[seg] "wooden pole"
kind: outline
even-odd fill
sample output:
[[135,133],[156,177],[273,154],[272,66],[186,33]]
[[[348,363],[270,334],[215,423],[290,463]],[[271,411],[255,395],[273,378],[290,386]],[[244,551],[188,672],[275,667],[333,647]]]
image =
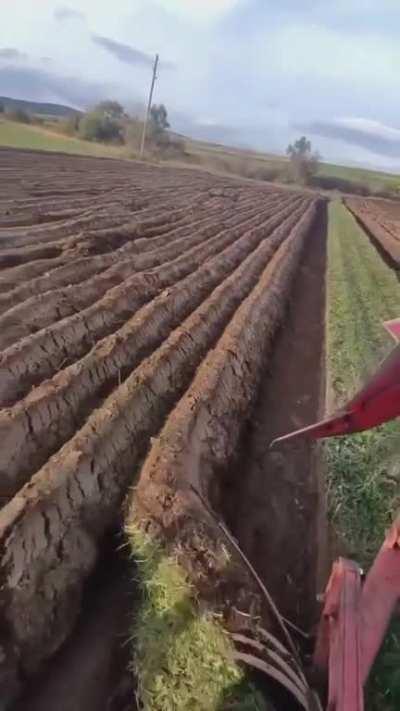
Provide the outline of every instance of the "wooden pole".
[[145,146],[147,127],[152,104],[153,95],[155,83],[157,76],[157,71],[159,60],[159,56],[160,55],[156,54],[153,70],[152,80],[150,90],[149,97],[143,128],[141,144],[140,151],[140,158],[143,159]]

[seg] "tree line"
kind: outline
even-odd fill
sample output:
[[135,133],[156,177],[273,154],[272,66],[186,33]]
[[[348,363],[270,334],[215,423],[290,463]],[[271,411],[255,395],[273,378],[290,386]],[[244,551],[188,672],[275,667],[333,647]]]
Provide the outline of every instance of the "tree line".
[[[51,128],[67,135],[77,137],[84,140],[116,145],[126,145],[134,152],[138,150],[143,129],[143,119],[130,115],[121,103],[115,100],[104,100],[85,112],[77,112],[62,119],[50,116],[46,118],[29,112],[22,108],[6,107],[0,103],[0,114],[4,114],[7,119],[21,123],[43,125],[51,125]],[[184,145],[183,141],[169,132],[170,125],[165,104],[153,104],[150,113],[147,134],[147,152],[151,154],[160,154],[164,157],[176,157],[184,152]]]
[[[64,125],[65,132],[71,135],[76,135],[85,140],[121,145],[126,144],[138,147],[143,127],[143,120],[134,116],[130,116],[122,104],[114,100],[106,100],[101,102],[84,114],[72,116],[65,120]],[[176,139],[171,136],[168,131],[170,127],[167,110],[164,104],[156,104],[151,107],[147,134],[149,151],[178,148]]]
[[[61,120],[53,120],[52,127],[68,135],[78,137],[85,140],[118,145],[126,145],[131,148],[133,153],[139,150],[143,127],[143,120],[129,114],[121,103],[115,100],[103,100],[85,113],[78,112]],[[264,179],[271,180],[278,179],[285,180],[285,171],[287,174],[286,179],[302,185],[312,185],[319,167],[320,155],[312,149],[311,143],[304,135],[287,147],[286,153],[289,160],[289,171],[271,168],[265,169],[268,174]],[[162,103],[151,106],[147,136],[147,153],[166,158],[182,158],[186,152],[183,140],[169,133],[170,125],[166,107]],[[30,114],[22,108],[3,107],[0,102],[0,114],[4,113],[11,120],[23,123],[46,123],[45,118]]]

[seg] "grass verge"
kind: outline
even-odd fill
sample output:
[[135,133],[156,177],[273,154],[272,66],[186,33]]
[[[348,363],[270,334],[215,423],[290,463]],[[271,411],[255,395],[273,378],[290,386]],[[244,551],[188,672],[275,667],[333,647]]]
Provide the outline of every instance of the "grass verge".
[[352,183],[361,184],[367,187],[372,194],[376,192],[391,190],[399,192],[400,188],[400,176],[395,174],[388,173],[377,170],[371,170],[366,168],[358,167],[343,166],[321,162],[318,171],[318,175],[327,178],[335,178],[333,179],[348,181],[349,185]]
[[94,143],[73,137],[65,136],[41,127],[0,119],[0,146],[4,147],[34,150],[40,150],[61,152],[79,155],[103,157],[120,157],[127,156],[127,152],[123,148],[116,146],[110,146],[98,143]]
[[196,599],[196,593],[188,581],[182,567],[145,533],[132,524],[127,531],[130,547],[138,567],[138,576],[142,599],[135,623],[133,637],[134,670],[138,685],[138,694],[142,708],[146,711],[224,711],[229,709],[237,711],[267,711],[266,703],[261,695],[246,678],[245,672],[232,661],[232,645],[217,617],[209,612],[201,610]]
[[[330,399],[339,404],[350,397],[383,356],[394,346],[382,326],[382,321],[400,316],[400,287],[395,273],[386,265],[347,209],[339,202],[331,202],[329,209],[328,261],[328,296],[327,363],[329,378]],[[400,433],[400,423],[396,421],[367,432],[326,442],[326,452],[328,464],[328,503],[331,520],[346,556],[354,558],[368,568],[382,543],[387,529],[399,506],[400,466],[395,451]],[[368,696],[368,709],[376,711],[394,711],[400,709],[400,626],[394,625],[372,675]]]

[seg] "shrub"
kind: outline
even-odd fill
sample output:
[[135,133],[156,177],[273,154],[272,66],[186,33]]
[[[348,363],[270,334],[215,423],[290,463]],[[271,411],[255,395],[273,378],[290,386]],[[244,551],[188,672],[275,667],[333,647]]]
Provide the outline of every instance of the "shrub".
[[21,108],[17,108],[13,109],[9,109],[6,113],[8,118],[12,121],[29,124],[31,123],[31,118],[29,114]]
[[77,114],[68,117],[60,122],[60,128],[61,132],[67,135],[72,136],[76,134],[79,130],[80,124],[80,116]]
[[30,117],[30,121],[31,123],[36,125],[43,126],[46,124],[46,120],[44,117],[35,115],[33,115]]
[[345,178],[334,176],[316,175],[310,180],[310,184],[314,187],[327,190],[335,190],[340,192],[356,194],[362,196],[367,196],[371,194],[371,192],[368,185],[361,182]]
[[245,170],[243,174],[250,178],[262,181],[273,182],[279,180],[283,178],[283,172],[282,168],[273,166],[260,166]]
[[159,134],[155,137],[151,137],[148,143],[149,152],[156,158],[163,160],[181,160],[186,156],[185,143],[183,140],[177,137],[172,137],[166,132]]
[[79,126],[79,133],[82,138],[91,141],[118,143],[123,143],[123,129],[119,122],[107,115],[97,111],[88,112],[80,121]]
[[143,122],[137,119],[133,118],[126,122],[125,127],[125,142],[133,151],[137,152],[140,147],[143,129]]

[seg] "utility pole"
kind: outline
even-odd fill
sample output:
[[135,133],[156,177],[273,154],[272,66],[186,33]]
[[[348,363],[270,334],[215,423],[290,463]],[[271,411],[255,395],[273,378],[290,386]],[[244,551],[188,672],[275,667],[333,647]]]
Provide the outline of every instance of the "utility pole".
[[153,72],[151,85],[146,113],[143,128],[141,144],[140,153],[140,158],[143,159],[146,138],[147,126],[151,108],[152,104],[153,94],[155,83],[157,76],[157,71],[159,60],[159,56],[160,55],[156,54],[155,60],[153,68]]

